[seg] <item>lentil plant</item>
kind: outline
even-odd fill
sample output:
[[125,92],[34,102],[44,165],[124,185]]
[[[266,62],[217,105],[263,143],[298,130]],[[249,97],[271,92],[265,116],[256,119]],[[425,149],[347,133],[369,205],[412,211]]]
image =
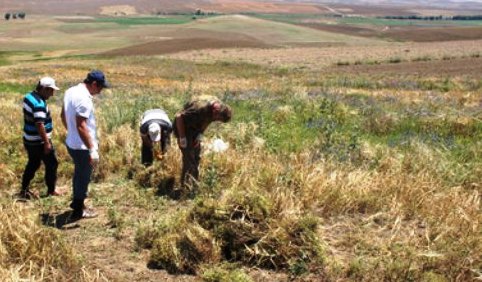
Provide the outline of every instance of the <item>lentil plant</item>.
[[[313,70],[286,71],[241,63],[197,63],[156,58],[110,58],[100,62],[70,59],[59,62],[39,62],[29,67],[32,72],[44,74],[46,69],[65,89],[62,79],[71,82],[82,78],[91,64],[105,71],[115,88],[96,101],[99,131],[101,161],[89,197],[101,214],[100,218],[81,225],[81,231],[62,233],[37,219],[38,214],[52,215],[67,210],[68,196],[58,200],[42,199],[21,207],[5,198],[2,204],[1,254],[0,276],[4,279],[71,279],[98,280],[107,275],[112,281],[120,278],[101,261],[116,260],[116,267],[124,267],[129,260],[142,260],[142,254],[147,251],[144,267],[178,275],[189,274],[207,281],[260,281],[264,272],[279,280],[328,281],[467,281],[481,278],[482,254],[481,202],[482,156],[481,86],[474,86],[474,79],[455,77],[447,81],[442,77],[433,78],[437,83],[427,87],[428,78],[385,76],[324,76]],[[149,107],[164,107],[171,117],[187,99],[205,94],[217,96],[233,107],[234,117],[229,124],[212,124],[207,131],[201,168],[199,193],[191,194],[179,188],[180,154],[174,139],[164,159],[147,169],[140,164],[139,116]],[[26,66],[19,65],[0,72],[2,79],[12,76],[16,84],[4,84],[0,98],[2,106],[0,181],[5,197],[17,192],[26,156],[21,144],[21,95],[35,79],[23,77]],[[60,163],[59,184],[69,187],[72,167],[63,142],[65,131],[59,126],[60,97],[51,101],[55,127],[54,138]],[[94,272],[84,266],[63,242],[80,240],[81,245],[94,253],[98,246],[92,243],[94,237],[108,249],[101,259],[84,251],[83,256],[97,262]],[[215,137],[231,144],[225,153],[210,152],[206,146]],[[38,175],[31,188],[43,191],[44,187]],[[35,240],[21,239],[24,234],[35,234]],[[88,235],[79,239],[75,234]]]

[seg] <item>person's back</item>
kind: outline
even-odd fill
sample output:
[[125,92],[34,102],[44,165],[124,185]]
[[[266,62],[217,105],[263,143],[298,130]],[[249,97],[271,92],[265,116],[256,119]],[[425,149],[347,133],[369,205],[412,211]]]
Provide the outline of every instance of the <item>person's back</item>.
[[141,154],[141,163],[149,167],[153,162],[153,151],[157,151],[158,145],[153,143],[159,143],[159,148],[162,153],[156,152],[156,156],[159,160],[165,154],[170,143],[170,135],[172,131],[172,124],[168,116],[164,110],[160,109],[152,109],[144,112],[140,124],[140,134],[142,139]]
[[93,106],[92,97],[88,90],[83,83],[77,85],[70,88],[65,92],[64,99],[64,108],[67,130],[67,135],[66,142],[67,146],[73,149],[81,149],[85,150],[88,149],[80,137],[77,127],[76,115],[86,118],[86,123],[89,130],[89,134],[93,140],[94,149],[98,147],[96,136],[96,123]]
[[182,110],[177,113],[174,122],[174,133],[178,140],[178,144],[183,157],[183,165],[181,177],[181,186],[191,186],[194,190],[199,177],[199,165],[201,157],[201,147],[202,135],[211,122],[215,121],[228,122],[231,118],[232,113],[230,107],[224,104],[219,99],[196,99],[185,104]]
[[141,125],[142,125],[151,120],[160,120],[164,121],[172,127],[172,124],[168,116],[164,110],[160,109],[152,109],[144,112],[144,113],[141,120]]
[[[177,114],[182,115],[184,126],[185,135],[186,135],[188,139],[196,138],[200,134],[202,134],[207,127],[213,120],[213,112],[212,105],[219,100],[212,100],[202,99],[200,100],[194,100],[189,102],[185,104],[182,111]],[[178,137],[178,132],[177,127],[174,127],[174,134]]]
[[53,128],[52,122],[51,115],[45,100],[41,97],[39,95],[36,91],[28,92],[24,97],[23,103],[24,127],[23,126],[24,135],[23,133],[24,142],[31,145],[40,145],[42,141],[40,134],[35,124],[37,119],[41,118],[44,124],[46,133],[48,138],[50,139]]

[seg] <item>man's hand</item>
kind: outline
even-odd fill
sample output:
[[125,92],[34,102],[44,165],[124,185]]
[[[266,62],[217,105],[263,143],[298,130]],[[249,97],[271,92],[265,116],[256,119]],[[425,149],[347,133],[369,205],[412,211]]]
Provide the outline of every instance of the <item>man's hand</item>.
[[97,149],[89,149],[90,163],[94,168],[98,165],[99,161],[99,155]]
[[187,147],[187,139],[184,137],[178,139],[178,144],[179,148],[184,149]]
[[52,146],[50,142],[44,142],[44,155],[46,155],[50,154],[50,153],[52,150]]
[[203,140],[203,136],[202,134],[198,134],[194,141],[193,142],[193,147],[196,148],[200,147],[201,141]]

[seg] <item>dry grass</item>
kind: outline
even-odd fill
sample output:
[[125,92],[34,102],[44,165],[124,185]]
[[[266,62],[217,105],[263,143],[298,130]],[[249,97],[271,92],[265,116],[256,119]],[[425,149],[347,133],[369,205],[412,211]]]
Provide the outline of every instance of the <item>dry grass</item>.
[[[279,274],[280,280],[417,281],[467,281],[481,278],[482,249],[480,188],[482,184],[480,133],[480,85],[459,75],[443,88],[421,89],[423,81],[385,75],[396,84],[376,87],[377,77],[365,77],[351,86],[349,78],[331,80],[317,72],[290,73],[247,64],[215,63],[203,64],[152,58],[123,58],[101,61],[67,59],[62,61],[40,62],[0,68],[0,80],[17,85],[33,85],[38,76],[49,74],[56,78],[63,89],[81,80],[91,67],[103,69],[116,88],[96,101],[99,128],[101,164],[92,187],[90,199],[102,215],[89,223],[81,222],[79,230],[60,231],[38,224],[38,211],[58,212],[67,211],[68,196],[54,201],[45,198],[22,207],[9,201],[2,205],[1,250],[1,279],[71,279],[92,281],[104,279],[138,281],[172,279],[166,272],[146,268],[161,268],[171,273],[189,273],[210,281],[222,281],[230,276],[245,282],[254,271]],[[140,142],[137,125],[139,116],[148,106],[164,107],[172,117],[188,97],[209,94],[227,98],[236,112],[233,122],[209,127],[206,138],[220,137],[231,145],[224,154],[205,154],[202,161],[200,190],[192,200],[188,191],[179,190],[180,154],[174,141],[164,160],[147,169],[140,165]],[[20,93],[7,91],[0,96],[3,124],[0,128],[2,136],[0,183],[6,196],[16,192],[26,158],[20,140]],[[59,184],[68,187],[73,167],[62,143],[65,133],[59,126],[59,98],[50,101],[56,128],[54,136],[60,162]],[[428,142],[421,137],[427,131],[447,140],[448,145]],[[88,250],[82,254],[91,259],[92,267],[87,269],[83,260],[76,260],[80,246]],[[33,189],[45,190],[38,176],[33,183]],[[420,134],[418,139],[403,135],[405,129]],[[443,75],[429,78],[437,83],[446,79]],[[405,83],[414,83],[410,89],[396,87]],[[304,136],[288,135],[301,128]],[[79,247],[74,253],[65,241]],[[98,252],[100,244],[109,252]]]
[[40,224],[38,216],[34,211],[27,206],[25,207],[20,203],[6,203],[3,201],[0,207],[0,215],[1,219],[0,230],[0,263],[2,267],[0,269],[0,275],[3,281],[17,281],[21,280],[36,281],[66,281],[70,280],[83,281],[104,281],[102,276],[98,273],[86,269],[82,262],[81,258],[77,255],[74,249],[68,243],[60,231],[53,229],[44,227]]
[[218,60],[225,61],[239,61],[251,63],[261,63],[268,66],[294,68],[307,68],[311,70],[321,70],[327,67],[335,65],[338,62],[347,62],[354,65],[357,61],[367,64],[374,61],[387,62],[391,58],[399,58],[404,61],[414,61],[420,58],[426,57],[434,60],[442,60],[444,56],[469,57],[473,54],[482,53],[482,45],[480,40],[473,41],[462,41],[427,43],[388,43],[370,44],[370,48],[363,48],[359,45],[347,46],[343,46],[335,45],[322,48],[290,48],[258,50],[247,49],[198,51],[182,52],[177,54],[169,55],[170,58],[183,59],[201,62],[210,62]]

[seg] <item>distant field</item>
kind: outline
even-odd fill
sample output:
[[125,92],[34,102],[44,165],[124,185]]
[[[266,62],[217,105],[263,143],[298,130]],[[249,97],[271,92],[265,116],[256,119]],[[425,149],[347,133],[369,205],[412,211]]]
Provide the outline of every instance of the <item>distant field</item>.
[[222,31],[220,32],[234,31],[248,35],[268,43],[275,44],[304,43],[322,42],[323,43],[329,42],[352,43],[363,44],[371,41],[363,38],[357,38],[346,35],[319,31],[308,28],[290,24],[261,19],[240,15],[233,16],[221,16],[200,21],[196,23],[196,28],[214,31]]
[[232,15],[228,16],[204,17],[194,20],[187,16],[165,17],[121,18],[63,17],[56,18],[44,17],[33,17],[23,21],[9,22],[2,26],[3,36],[0,40],[0,51],[23,51],[32,53],[33,59],[70,55],[95,54],[159,54],[202,49],[244,47],[260,47],[311,46],[331,44],[369,44],[372,40],[341,34],[326,32],[296,25],[254,18],[246,16]]
[[482,21],[450,21],[446,20],[440,21],[406,20],[386,19],[371,17],[337,17],[327,15],[315,14],[251,14],[252,16],[268,20],[300,25],[324,31],[349,35],[371,38],[384,38],[388,40],[424,42],[433,41],[468,40],[482,39]]
[[157,17],[130,17],[100,18],[96,18],[94,22],[105,23],[114,23],[122,25],[153,25],[176,24],[184,24],[193,21],[192,16],[181,15],[181,16]]
[[364,25],[377,26],[445,26],[482,26],[482,20],[469,20],[465,21],[459,20],[455,21],[449,20],[439,20],[435,21],[421,20],[410,20],[388,19],[373,17],[347,16],[341,17],[337,17],[333,15],[319,14],[269,14],[251,13],[250,15],[254,17],[270,20],[295,24],[314,22],[334,22],[338,24]]
[[[389,41],[428,41],[433,42],[455,40],[477,40],[482,38],[482,27],[435,27],[425,28],[406,25],[400,26],[393,25],[389,27],[377,24],[389,20],[354,18],[338,18],[312,14],[251,14],[249,15],[230,15],[203,17],[193,20],[191,16],[183,15],[160,17],[62,17],[55,18],[45,17],[35,17],[22,21],[8,22],[0,27],[3,37],[0,38],[0,51],[24,51],[21,56],[10,57],[3,55],[2,65],[10,60],[43,59],[54,57],[88,54],[127,55],[149,55],[170,54],[192,50],[245,48],[270,48],[270,51],[249,52],[243,59],[248,61],[262,53],[271,54],[281,53],[290,54],[290,50],[276,52],[277,48],[303,47],[320,48],[339,46],[390,46]],[[303,50],[308,55],[301,57],[295,55],[290,58],[279,59],[277,55],[272,55],[264,61],[281,65],[290,61],[307,61],[303,64],[323,66],[327,58],[315,56],[319,51]],[[414,53],[399,55],[393,52],[388,55],[374,56],[370,54],[368,60],[361,56],[355,55],[353,61],[375,60],[384,61],[396,56],[403,57],[415,57]],[[229,51],[222,51],[216,58],[231,58]],[[353,52],[347,55],[360,53],[355,47]],[[202,55],[216,54],[209,51]],[[435,45],[436,50],[444,49]],[[376,54],[387,54],[383,51]]]
[[[249,49],[196,51],[185,52],[169,55],[173,58],[191,60],[200,62],[221,61],[230,61],[256,63],[272,67],[295,68],[300,68],[322,70],[337,65],[367,65],[396,64],[401,62],[442,61],[449,67],[452,59],[473,57],[477,58],[482,55],[482,40],[469,41],[432,42],[426,43],[390,43],[366,45],[366,46],[357,45],[315,47],[270,49],[253,50]],[[403,70],[398,64],[395,68],[399,67],[402,72]]]
[[255,39],[240,40],[218,39],[210,38],[195,37],[191,38],[185,38],[166,40],[151,42],[113,50],[102,53],[102,55],[115,56],[144,55],[157,55],[173,53],[184,51],[211,49],[238,48],[264,48],[273,47]]
[[437,21],[415,20],[406,20],[388,19],[369,17],[344,17],[339,19],[340,24],[341,23],[347,24],[364,25],[389,26],[418,26],[422,27],[433,26],[482,26],[482,21],[453,21],[445,20]]

